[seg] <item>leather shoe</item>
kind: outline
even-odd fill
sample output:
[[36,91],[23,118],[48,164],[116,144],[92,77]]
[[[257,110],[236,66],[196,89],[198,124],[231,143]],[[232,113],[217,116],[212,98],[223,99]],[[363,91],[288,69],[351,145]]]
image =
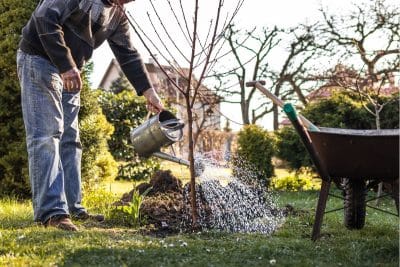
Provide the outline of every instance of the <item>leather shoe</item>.
[[44,223],[45,228],[46,227],[54,227],[62,230],[69,231],[78,231],[78,228],[73,224],[68,215],[56,215],[51,217]]

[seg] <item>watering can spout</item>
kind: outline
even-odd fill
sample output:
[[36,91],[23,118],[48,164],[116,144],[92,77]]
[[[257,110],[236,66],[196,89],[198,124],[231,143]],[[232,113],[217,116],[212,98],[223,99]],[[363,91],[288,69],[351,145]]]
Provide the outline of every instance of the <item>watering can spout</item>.
[[[166,160],[190,167],[190,162],[187,160],[176,157],[166,153],[162,152],[158,151],[160,152],[155,152],[151,155],[162,159]],[[195,174],[196,177],[201,176],[201,175],[204,171],[205,167],[204,163],[200,160],[195,160],[194,164]]]
[[188,166],[190,165],[189,161],[188,161],[184,159],[179,158],[163,152],[158,151],[160,152],[155,152],[151,155],[157,157],[161,159],[167,160],[173,162],[183,165]]

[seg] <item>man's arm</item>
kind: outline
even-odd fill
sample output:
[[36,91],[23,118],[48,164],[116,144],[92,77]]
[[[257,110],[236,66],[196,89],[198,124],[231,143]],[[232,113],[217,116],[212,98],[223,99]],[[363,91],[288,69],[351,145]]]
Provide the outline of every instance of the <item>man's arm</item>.
[[143,95],[147,101],[147,109],[154,113],[161,112],[164,108],[162,102],[152,86],[150,79],[140,55],[133,45],[129,31],[129,24],[126,18],[124,17],[122,22],[111,37],[108,40],[110,46],[125,75],[133,86],[139,96]]
[[76,0],[71,0],[67,1],[63,0],[48,0],[41,3],[34,12],[32,16],[42,45],[53,64],[57,67],[61,74],[77,67],[74,61],[69,48],[68,48],[64,39],[64,34],[61,26],[66,19],[68,15],[70,15],[73,10],[79,7],[79,2]]
[[121,68],[129,81],[133,86],[139,96],[143,94],[147,89],[152,88],[151,82],[140,55],[134,47],[132,43],[131,36],[129,32],[129,25],[127,19],[123,17],[122,21],[112,36],[107,40]]
[[63,0],[50,0],[48,1],[43,1],[37,8],[32,16],[42,45],[46,53],[52,62],[59,70],[65,88],[69,91],[79,91],[82,86],[82,82],[79,70],[78,70],[74,61],[70,50],[66,44],[63,31],[61,26],[71,12],[79,7],[79,2],[75,0],[71,0],[67,1]]

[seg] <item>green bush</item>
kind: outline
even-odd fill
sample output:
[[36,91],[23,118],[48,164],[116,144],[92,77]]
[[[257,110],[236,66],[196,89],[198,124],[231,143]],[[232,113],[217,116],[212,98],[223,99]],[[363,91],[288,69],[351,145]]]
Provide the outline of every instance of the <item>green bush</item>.
[[108,142],[111,152],[117,160],[123,160],[127,161],[132,159],[134,156],[133,146],[129,145],[130,141],[130,130],[138,126],[144,122],[147,112],[144,98],[136,96],[130,91],[125,90],[117,94],[103,91],[99,92],[99,102],[108,122],[110,122],[114,127],[114,132]]
[[139,158],[134,152],[133,148],[130,144],[130,132],[132,128],[135,128],[144,122],[147,112],[144,98],[135,95],[131,92],[133,91],[123,90],[117,94],[110,92],[99,92],[99,102],[109,122],[113,125],[115,130],[108,142],[110,150],[114,157],[123,162],[120,164],[117,178],[127,180],[141,180],[150,178],[153,173],[160,168],[159,161],[153,158],[145,159]]
[[400,102],[399,94],[395,94],[391,96],[386,98],[382,101],[389,102],[382,110],[380,114],[381,118],[381,128],[384,129],[398,129],[399,127]]
[[116,206],[112,205],[120,199],[117,196],[111,192],[101,187],[98,186],[93,188],[86,188],[83,193],[83,199],[82,197],[83,206],[90,210],[90,212],[103,214],[108,219],[111,215]]
[[299,136],[293,127],[284,127],[275,132],[277,142],[276,143],[277,151],[276,153],[279,158],[284,160],[287,162],[289,169],[293,170],[297,170],[304,166],[312,166],[311,158],[309,156]]
[[[343,92],[338,92],[333,94],[331,98],[312,103],[305,108],[301,113],[312,122],[318,126],[338,128],[357,129],[375,129],[375,119],[362,105],[358,100],[357,96],[351,93]],[[313,167],[311,160],[305,148],[295,130],[291,127],[285,127],[275,132],[277,143],[277,156],[286,161],[291,169],[297,170],[302,167]],[[399,128],[399,100],[397,95],[389,97],[382,97],[380,101],[389,102],[384,108],[381,113],[381,128]]]
[[358,129],[369,129],[374,128],[374,119],[372,115],[367,112],[354,94],[346,92],[335,92],[331,98],[319,100],[308,105],[302,112],[302,114],[315,124],[318,126],[339,128]]
[[112,180],[116,177],[118,169],[118,165],[109,151],[107,142],[110,138],[114,130],[113,126],[107,121],[97,100],[97,93],[90,88],[86,78],[88,73],[90,73],[91,66],[88,65],[83,76],[84,84],[81,93],[81,109],[79,114],[80,118],[79,124],[80,130],[83,153],[82,158],[82,180],[85,186],[92,187],[104,180]]
[[272,162],[272,158],[274,154],[274,138],[270,136],[270,134],[257,125],[245,125],[238,135],[238,146],[236,159],[233,161],[234,165],[234,174],[238,177],[243,177],[250,166],[251,170],[256,171],[255,177],[260,181],[262,181],[268,186],[270,178],[274,175],[274,168]]
[[300,171],[281,178],[274,177],[271,182],[271,185],[274,190],[285,191],[299,191],[318,190],[320,187],[320,183],[314,183],[312,177],[312,173],[308,171]]
[[12,195],[20,197],[30,197],[30,190],[24,125],[22,118],[20,88],[17,75],[16,58],[16,54],[22,28],[28,20],[38,1],[34,0],[19,1],[11,0],[2,0],[0,3],[0,73],[0,185],[0,195]]

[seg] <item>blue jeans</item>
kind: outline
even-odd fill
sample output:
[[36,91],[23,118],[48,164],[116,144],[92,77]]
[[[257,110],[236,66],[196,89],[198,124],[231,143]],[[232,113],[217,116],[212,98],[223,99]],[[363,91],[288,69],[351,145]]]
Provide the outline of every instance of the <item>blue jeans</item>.
[[19,50],[17,54],[17,61],[18,75],[21,87],[21,98],[23,117],[25,126],[30,178],[33,199],[34,221],[45,222],[52,216],[59,215],[78,214],[85,211],[81,204],[81,147],[78,124],[78,114],[80,106],[80,93],[71,93],[63,90],[63,83],[57,68],[51,62],[40,56],[26,54]]

